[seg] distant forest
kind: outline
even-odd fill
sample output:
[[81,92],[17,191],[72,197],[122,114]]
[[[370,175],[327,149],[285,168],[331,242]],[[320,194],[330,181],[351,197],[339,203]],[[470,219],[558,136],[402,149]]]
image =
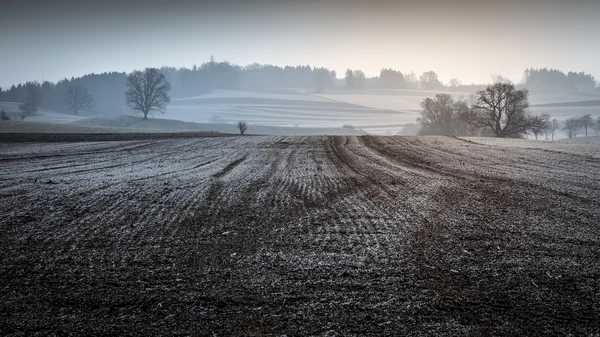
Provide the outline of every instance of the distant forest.
[[[278,66],[254,64],[244,67],[225,62],[217,62],[212,59],[198,67],[184,68],[164,67],[160,69],[172,86],[170,94],[173,99],[198,95],[217,89],[242,90],[266,90],[286,88],[296,88],[318,93],[338,88],[349,90],[374,89],[413,89],[473,92],[484,89],[487,85],[463,85],[458,79],[452,79],[445,85],[439,80],[436,73],[432,71],[425,72],[418,77],[413,73],[404,73],[391,69],[382,69],[379,76],[367,78],[362,71],[348,69],[340,79],[335,71],[324,68],[313,68],[309,66]],[[27,84],[33,84],[38,88],[41,98],[39,108],[66,112],[65,94],[71,86],[82,86],[93,96],[95,103],[94,109],[95,113],[114,114],[128,113],[124,98],[127,74],[123,72],[107,72],[100,74],[91,74],[80,77],[60,80],[56,83],[47,82],[31,82],[15,85],[7,89],[0,88],[0,102],[24,102]],[[532,69],[526,70],[520,87],[524,87],[535,93],[570,91],[598,91],[594,77],[588,74],[570,72],[566,74],[556,69]],[[502,76],[495,75],[494,81],[505,80]]]

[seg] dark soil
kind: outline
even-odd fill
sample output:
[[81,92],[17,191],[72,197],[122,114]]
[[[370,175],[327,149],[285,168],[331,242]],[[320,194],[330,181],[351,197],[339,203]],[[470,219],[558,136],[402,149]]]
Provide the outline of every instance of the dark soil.
[[574,152],[490,146],[450,138],[388,137],[219,137],[176,139],[150,139],[142,137],[133,142],[0,144],[0,335],[230,335],[356,335],[385,336],[600,335],[600,158],[590,144],[573,145]]
[[5,142],[86,142],[109,141],[122,141],[145,140],[170,139],[208,137],[234,136],[215,132],[151,132],[147,133],[141,132],[139,133],[0,133],[0,143]]

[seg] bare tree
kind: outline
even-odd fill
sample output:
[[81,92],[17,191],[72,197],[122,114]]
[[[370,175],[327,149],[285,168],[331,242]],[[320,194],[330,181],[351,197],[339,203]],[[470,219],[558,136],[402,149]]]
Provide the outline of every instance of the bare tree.
[[[552,128],[552,124],[550,120],[550,115],[548,114],[542,114],[542,115],[544,122],[540,124],[534,126],[531,131],[533,134],[536,140],[538,140],[538,137],[543,134],[547,134],[551,129]],[[547,135],[546,138],[547,140]]]
[[241,135],[244,135],[246,130],[247,130],[247,123],[244,121],[239,121],[237,124],[237,126],[239,130]]
[[74,115],[77,115],[80,110],[86,110],[91,111],[95,105],[93,95],[89,94],[87,89],[79,85],[71,85],[67,90],[64,95],[63,99],[64,103],[68,106],[68,111],[73,111]]
[[354,78],[354,88],[357,89],[365,89],[366,87],[366,76],[363,71],[359,70],[357,70],[353,72]]
[[461,83],[458,79],[454,78],[453,78],[451,79],[450,80],[448,86],[454,88],[455,88],[461,85]]
[[567,134],[568,138],[573,138],[577,136],[582,127],[581,122],[579,118],[569,118],[565,121],[563,129]]
[[477,101],[472,110],[468,113],[463,115],[464,120],[471,125],[482,128],[491,132],[497,137],[520,137],[544,126],[549,118],[547,115],[537,116],[531,116],[527,114],[528,102],[528,91],[525,89],[519,90],[515,89],[514,85],[507,83],[497,83],[477,92]]
[[421,115],[417,120],[422,127],[418,134],[425,135],[446,135],[451,136],[462,135],[463,129],[461,126],[465,122],[459,117],[463,114],[468,113],[469,107],[467,103],[463,100],[455,101],[449,94],[438,94],[433,98],[426,98],[420,103],[422,108]]
[[407,87],[407,88],[412,89],[418,89],[419,87],[419,81],[416,75],[412,70],[410,73],[406,74],[404,76]]
[[355,79],[353,71],[351,69],[347,69],[345,75],[345,88],[348,89],[355,89]]
[[170,103],[170,98],[168,93],[171,89],[171,85],[166,79],[164,75],[156,68],[147,68],[143,71],[135,71],[128,76],[127,81],[128,90],[126,93],[126,103],[132,110],[139,111],[144,114],[144,119],[146,119],[149,112],[158,111],[156,112],[165,113],[166,105]]
[[24,120],[28,116],[33,115],[38,109],[39,105],[41,101],[41,94],[39,84],[36,82],[28,82],[25,86],[25,93],[24,102],[17,107],[21,110],[21,120]]
[[589,136],[588,135],[588,129],[590,128],[594,128],[595,124],[595,122],[591,116],[590,114],[585,114],[587,115],[584,115],[579,118],[581,125],[585,132],[585,137]]
[[443,85],[441,81],[439,81],[438,76],[434,71],[427,71],[429,72],[425,72],[420,76],[419,81],[421,88],[421,89],[428,90],[435,90],[443,88]]

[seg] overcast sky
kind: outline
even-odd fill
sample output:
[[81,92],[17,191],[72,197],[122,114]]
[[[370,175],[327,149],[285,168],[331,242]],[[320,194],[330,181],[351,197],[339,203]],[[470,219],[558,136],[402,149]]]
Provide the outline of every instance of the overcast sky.
[[515,0],[493,1],[480,0],[348,1],[260,1],[158,1],[154,0],[136,1],[57,1],[3,0],[0,5],[0,86],[31,80],[57,81],[62,78],[106,71],[129,71],[150,66],[190,66],[208,61],[210,56],[240,65],[257,62],[262,64],[323,66],[337,71],[340,78],[346,68],[361,69],[369,76],[377,75],[382,67],[420,74],[428,70],[435,70],[444,83],[455,77],[466,83],[488,83],[493,72],[519,82],[526,67],[552,67],[567,71],[585,71],[600,79],[600,1],[588,0]]

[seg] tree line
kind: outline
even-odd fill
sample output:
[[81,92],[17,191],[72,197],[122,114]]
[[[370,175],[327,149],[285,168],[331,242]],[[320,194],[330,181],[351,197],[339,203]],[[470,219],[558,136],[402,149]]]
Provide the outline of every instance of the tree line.
[[[486,90],[486,85],[464,85],[457,79],[451,79],[445,86],[434,71],[427,71],[418,76],[414,72],[404,73],[397,70],[385,68],[381,69],[379,76],[367,77],[363,71],[347,69],[342,80],[338,80],[336,72],[330,69],[305,66],[278,66],[254,64],[242,67],[226,62],[217,62],[211,57],[210,61],[191,68],[181,68],[165,67],[158,69],[171,87],[170,95],[175,98],[197,95],[217,89],[241,90],[256,90],[278,88],[300,88],[319,93],[335,88],[344,88],[348,90],[373,89],[408,89],[466,91],[470,92]],[[85,111],[93,111],[104,114],[122,114],[130,111],[123,98],[127,88],[128,73],[120,72],[107,72],[100,74],[91,74],[80,77],[60,80],[56,83],[46,82],[29,82],[12,86],[7,90],[0,89],[0,102],[16,102],[21,103],[22,118],[34,113],[37,107],[57,111],[69,111],[75,114]],[[525,71],[522,84],[516,88],[526,87],[533,92],[548,92],[566,90],[589,91],[596,89],[596,82],[593,76],[582,72],[578,73],[570,72],[566,74],[554,69],[538,69],[530,68]],[[499,75],[493,74],[493,83],[508,83],[507,79]]]
[[532,134],[537,140],[542,134],[554,140],[555,131],[562,129],[569,138],[576,137],[582,130],[587,138],[589,130],[595,130],[597,134],[600,133],[600,116],[595,121],[590,114],[569,118],[563,123],[551,118],[550,114],[533,115],[528,112],[529,105],[528,101],[529,91],[525,89],[518,89],[511,83],[498,82],[466,98],[462,97],[455,98],[448,94],[438,94],[433,97],[425,98],[420,104],[422,109],[417,121],[420,125],[419,135],[474,136],[493,136],[503,138],[522,138]]
[[588,130],[594,130],[597,136],[600,132],[600,115],[595,121],[590,114],[586,114],[579,117],[573,117],[569,118],[564,122],[563,129],[569,138],[577,137],[582,130],[584,132],[584,136],[587,137],[588,135]]
[[560,70],[543,68],[539,69],[530,68],[525,70],[522,82],[523,86],[532,92],[541,93],[564,92],[569,91],[590,92],[596,90],[598,86],[598,84],[592,75],[581,72],[569,72],[566,74]]

